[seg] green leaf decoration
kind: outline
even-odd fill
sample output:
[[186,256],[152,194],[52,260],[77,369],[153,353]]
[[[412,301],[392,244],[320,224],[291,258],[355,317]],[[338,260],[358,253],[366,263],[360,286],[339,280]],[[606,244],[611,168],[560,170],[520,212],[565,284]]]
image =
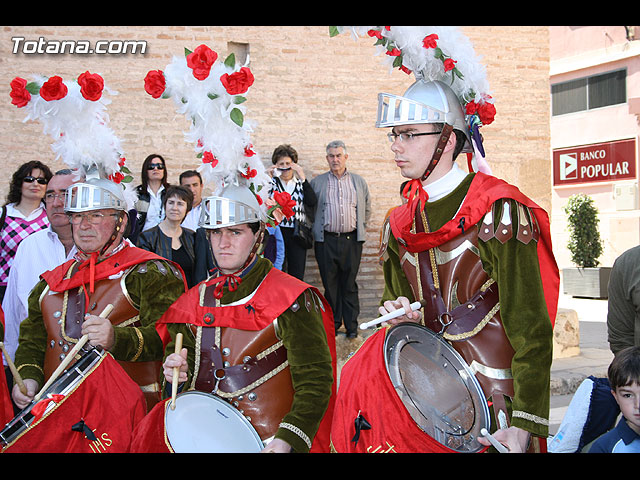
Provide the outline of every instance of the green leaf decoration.
[[237,104],[241,104],[245,102],[247,100],[246,97],[244,97],[239,95],[234,98],[234,103]]
[[130,175],[126,175],[121,181],[121,183],[129,183],[133,181],[134,177]]
[[333,37],[339,35],[340,33],[337,27],[338,26],[331,26],[330,25],[329,30],[330,37]]
[[225,59],[224,64],[226,66],[234,69],[236,61],[235,60],[235,55],[236,54],[232,53]]
[[398,68],[402,66],[403,60],[402,55],[396,56],[393,62],[393,67]]
[[242,112],[238,109],[234,108],[235,109],[231,110],[230,115],[231,120],[239,126],[242,127],[244,117]]
[[219,97],[220,96],[214,93],[208,93],[207,95],[209,99],[213,100]]
[[28,92],[33,95],[37,95],[39,93],[40,87],[36,82],[28,82],[25,88]]
[[185,47],[184,52],[185,50],[185,57],[192,53],[192,51]]

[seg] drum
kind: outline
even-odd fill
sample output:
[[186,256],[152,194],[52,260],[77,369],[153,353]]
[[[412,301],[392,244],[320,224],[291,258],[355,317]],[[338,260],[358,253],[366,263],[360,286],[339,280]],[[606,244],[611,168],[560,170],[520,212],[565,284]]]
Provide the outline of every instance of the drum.
[[477,441],[482,428],[490,429],[490,416],[487,401],[479,383],[462,357],[446,341],[426,327],[412,323],[403,323],[393,327],[388,331],[384,344],[384,355],[386,368],[392,384],[411,417],[422,431],[443,445],[456,452],[476,453],[487,448]]
[[176,396],[175,410],[170,407],[171,401],[166,401],[165,416],[165,427],[168,440],[174,452],[179,453],[258,453],[264,448],[264,444],[249,421],[242,413],[227,402],[216,396],[201,391],[189,391]]
[[[73,390],[104,356],[104,351],[95,348],[88,351],[65,371],[60,376],[41,396],[40,400],[46,400],[49,396],[56,395],[68,395]],[[39,419],[31,412],[38,401],[34,400],[15,416],[5,427],[0,433],[0,441],[4,447],[10,444],[22,434],[31,428]],[[57,407],[55,402],[50,402],[43,413],[40,417],[44,417],[52,410]]]
[[34,400],[9,422],[0,433],[0,442],[3,452],[24,453],[125,453],[129,451],[132,431],[145,415],[146,407],[144,397],[138,385],[129,377],[118,363],[110,354],[99,348],[92,348],[80,353],[81,357],[69,366],[43,393],[38,401]]

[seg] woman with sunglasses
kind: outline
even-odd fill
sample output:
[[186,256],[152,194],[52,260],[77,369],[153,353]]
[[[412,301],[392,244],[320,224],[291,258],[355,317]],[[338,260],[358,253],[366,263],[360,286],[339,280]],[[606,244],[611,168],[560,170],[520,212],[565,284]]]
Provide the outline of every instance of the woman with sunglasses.
[[163,157],[158,154],[152,154],[147,156],[142,165],[141,174],[141,184],[136,188],[138,196],[138,200],[135,205],[137,212],[137,220],[132,228],[132,232],[129,238],[132,242],[136,243],[140,233],[154,227],[160,223],[164,216],[164,212],[162,204],[162,193],[168,187],[166,163]]
[[51,170],[41,162],[35,160],[23,164],[13,173],[7,200],[0,213],[0,300],[4,297],[9,273],[14,256],[20,242],[32,233],[48,227],[49,223],[44,206],[43,200],[48,183],[52,176]]

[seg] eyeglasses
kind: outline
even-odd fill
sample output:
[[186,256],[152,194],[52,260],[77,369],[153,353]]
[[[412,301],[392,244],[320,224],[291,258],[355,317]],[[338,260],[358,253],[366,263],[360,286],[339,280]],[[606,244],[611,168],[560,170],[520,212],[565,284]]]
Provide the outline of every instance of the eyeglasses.
[[62,193],[54,193],[48,192],[50,193],[46,193],[44,197],[46,202],[52,202],[57,198],[61,200],[63,202],[65,202],[67,197],[67,193],[66,192]]
[[109,214],[104,214],[100,212],[90,212],[88,213],[71,213],[67,214],[70,220],[73,225],[79,225],[85,217],[90,225],[97,225],[102,223],[103,219],[107,216],[112,216],[116,217],[120,214],[115,213]]
[[160,170],[164,170],[164,165],[160,163],[153,163],[148,165],[147,170],[152,170],[156,169]]
[[437,131],[435,132],[413,133],[395,133],[391,132],[387,134],[389,140],[392,144],[398,137],[400,140],[400,142],[411,141],[413,137],[425,135],[438,135],[442,132]]
[[33,183],[35,181],[41,185],[45,185],[48,184],[48,180],[46,178],[40,177],[27,176],[23,178],[23,182],[29,183]]

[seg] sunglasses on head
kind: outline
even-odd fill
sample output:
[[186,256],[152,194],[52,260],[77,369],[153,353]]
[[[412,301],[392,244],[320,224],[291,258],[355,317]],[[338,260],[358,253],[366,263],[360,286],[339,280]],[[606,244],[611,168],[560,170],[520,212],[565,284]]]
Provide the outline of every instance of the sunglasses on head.
[[152,170],[156,169],[160,170],[164,170],[164,165],[160,163],[152,163],[148,165],[147,170]]
[[48,183],[47,179],[42,177],[27,176],[23,178],[23,182],[30,183],[34,183],[32,182],[36,181],[41,185],[45,185]]

